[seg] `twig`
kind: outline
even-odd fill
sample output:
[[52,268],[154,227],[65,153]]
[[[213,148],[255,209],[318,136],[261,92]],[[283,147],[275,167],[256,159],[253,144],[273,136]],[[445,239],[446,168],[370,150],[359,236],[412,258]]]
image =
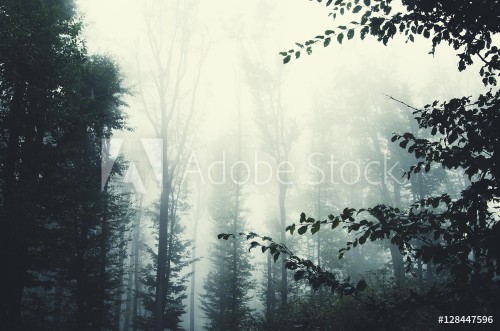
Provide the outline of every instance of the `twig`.
[[383,93],[383,95],[387,97],[392,100],[404,105],[414,110],[419,111],[423,111],[420,109],[418,109],[413,106],[410,105],[389,95]]

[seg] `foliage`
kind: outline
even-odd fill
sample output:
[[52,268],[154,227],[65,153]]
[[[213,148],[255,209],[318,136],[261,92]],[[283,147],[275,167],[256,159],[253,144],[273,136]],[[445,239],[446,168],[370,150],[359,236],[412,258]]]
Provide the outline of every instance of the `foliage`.
[[[210,330],[241,330],[246,325],[251,324],[252,311],[248,305],[251,298],[249,293],[256,286],[251,279],[253,267],[243,240],[235,237],[228,246],[218,241],[211,251],[211,268],[206,278],[203,286],[204,292],[201,296],[202,308],[207,318],[207,323],[206,327]],[[242,186],[231,181],[225,184],[217,186],[214,190],[212,201],[211,217],[214,221],[215,232],[228,231],[238,232],[245,230],[244,205],[244,196],[242,190]]]
[[457,52],[459,59],[458,69],[461,71],[473,63],[473,57],[477,55],[483,63],[480,73],[485,85],[496,85],[496,70],[500,69],[499,51],[498,47],[492,44],[492,36],[500,31],[500,26],[497,19],[500,12],[500,4],[492,1],[471,2],[464,0],[448,0],[436,2],[421,0],[403,0],[402,4],[406,12],[393,12],[393,0],[336,0],[335,2],[328,0],[325,5],[333,8],[330,14],[335,22],[342,16],[351,13],[361,17],[357,20],[352,21],[347,25],[340,25],[303,43],[295,43],[299,48],[280,53],[283,57],[283,63],[289,63],[292,53],[299,59],[301,49],[305,48],[307,53],[311,54],[313,45],[322,41],[325,48],[330,44],[332,36],[336,35],[337,42],[342,43],[345,35],[349,40],[353,38],[357,29],[361,40],[370,34],[385,45],[397,34],[402,34],[412,43],[417,35],[431,40],[432,44],[431,54],[435,53],[436,47],[442,43],[452,46]]
[[[129,197],[116,181],[124,166],[122,159],[116,161],[105,188],[101,191],[100,174],[101,161],[108,157],[101,149],[102,138],[109,138],[114,129],[125,129],[125,117],[121,110],[125,91],[120,72],[115,63],[106,56],[89,56],[80,35],[82,23],[75,17],[73,1],[8,1],[0,3],[0,187],[1,191],[0,216],[2,231],[0,242],[0,257],[5,268],[0,309],[0,324],[8,330],[27,329],[80,329],[113,328],[119,319],[123,278],[127,225],[130,218]],[[40,309],[31,309],[34,303]]]

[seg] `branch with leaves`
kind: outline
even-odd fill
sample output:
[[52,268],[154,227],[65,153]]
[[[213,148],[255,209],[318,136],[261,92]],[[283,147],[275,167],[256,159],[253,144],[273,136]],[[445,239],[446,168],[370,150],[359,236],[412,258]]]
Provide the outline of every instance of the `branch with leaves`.
[[464,0],[460,1],[443,1],[439,2],[425,1],[402,1],[407,11],[393,13],[393,0],[316,0],[322,2],[332,9],[329,14],[335,22],[342,16],[348,15],[358,18],[347,23],[343,23],[302,43],[294,43],[297,47],[280,53],[283,57],[283,63],[291,62],[292,56],[299,59],[303,50],[310,56],[313,45],[320,43],[325,47],[329,46],[334,36],[340,45],[346,37],[349,40],[353,39],[357,30],[362,41],[369,34],[385,45],[398,33],[406,36],[406,42],[414,42],[415,36],[419,35],[431,40],[432,44],[430,54],[434,54],[438,45],[445,43],[453,47],[458,53],[459,60],[458,67],[460,72],[473,63],[473,56],[477,55],[484,64],[480,69],[483,85],[496,85],[497,71],[500,67],[500,49],[492,44],[492,36],[499,32],[500,3],[492,1],[473,2]]
[[303,279],[308,281],[309,285],[316,291],[322,286],[330,288],[332,292],[336,293],[341,296],[346,295],[353,295],[357,291],[361,291],[366,288],[366,281],[361,280],[355,285],[349,282],[349,279],[340,281],[335,274],[324,270],[319,266],[315,265],[312,261],[295,256],[284,244],[274,242],[271,237],[265,236],[260,236],[253,232],[249,233],[230,234],[224,233],[218,235],[218,239],[222,239],[226,240],[237,237],[236,235],[245,237],[247,241],[251,241],[249,250],[260,247],[263,254],[267,252],[273,256],[274,262],[278,261],[280,255],[286,255],[285,268],[294,272],[294,280],[299,281]]

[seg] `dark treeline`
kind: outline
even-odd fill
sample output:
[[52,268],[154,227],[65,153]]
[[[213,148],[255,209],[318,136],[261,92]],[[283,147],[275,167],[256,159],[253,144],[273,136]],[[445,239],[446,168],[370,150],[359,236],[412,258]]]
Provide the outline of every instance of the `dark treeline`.
[[81,24],[75,17],[73,4],[69,1],[3,1],[0,5],[0,140],[0,186],[2,194],[0,199],[2,280],[1,287],[0,326],[5,330],[94,330],[104,328],[111,329],[117,322],[116,310],[122,291],[128,232],[133,213],[130,207],[130,198],[113,179],[121,170],[124,161],[117,160],[101,191],[101,140],[110,137],[113,131],[125,128],[125,118],[120,109],[123,104],[122,97],[126,93],[118,67],[110,58],[103,56],[90,56],[86,51],[84,41],[80,38]]

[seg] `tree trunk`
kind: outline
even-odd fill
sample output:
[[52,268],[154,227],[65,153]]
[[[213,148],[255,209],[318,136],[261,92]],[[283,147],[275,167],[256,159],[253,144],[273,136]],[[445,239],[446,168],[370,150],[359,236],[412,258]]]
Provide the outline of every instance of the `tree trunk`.
[[[286,214],[285,208],[286,188],[285,184],[279,183],[279,199],[280,221],[280,235],[281,243],[286,244]],[[287,304],[288,285],[287,272],[285,265],[286,257],[283,253],[281,256],[281,261],[282,265],[281,270],[281,303],[283,306]]]
[[23,110],[22,102],[24,89],[19,82],[14,87],[12,102],[11,116],[9,119],[9,136],[7,148],[7,152],[3,172],[4,178],[2,190],[3,194],[3,212],[5,219],[2,220],[1,251],[2,262],[5,268],[4,279],[1,283],[3,293],[1,298],[0,321],[5,328],[15,330],[20,327],[21,319],[22,295],[25,286],[27,263],[27,252],[21,230],[24,226],[25,220],[24,210],[21,206],[16,191],[17,182],[16,173],[19,151],[20,127],[22,120],[21,116]]
[[[165,299],[167,295],[166,282],[165,284],[166,275],[168,235],[169,217],[169,210],[170,188],[167,151],[168,151],[167,142],[163,141],[163,151],[162,162],[163,166],[162,187],[160,206],[159,225],[159,236],[157,262],[156,286],[154,315],[154,331],[163,331],[163,320],[165,305]],[[162,133],[161,135],[165,140],[167,136],[166,121],[165,114],[162,114]]]

